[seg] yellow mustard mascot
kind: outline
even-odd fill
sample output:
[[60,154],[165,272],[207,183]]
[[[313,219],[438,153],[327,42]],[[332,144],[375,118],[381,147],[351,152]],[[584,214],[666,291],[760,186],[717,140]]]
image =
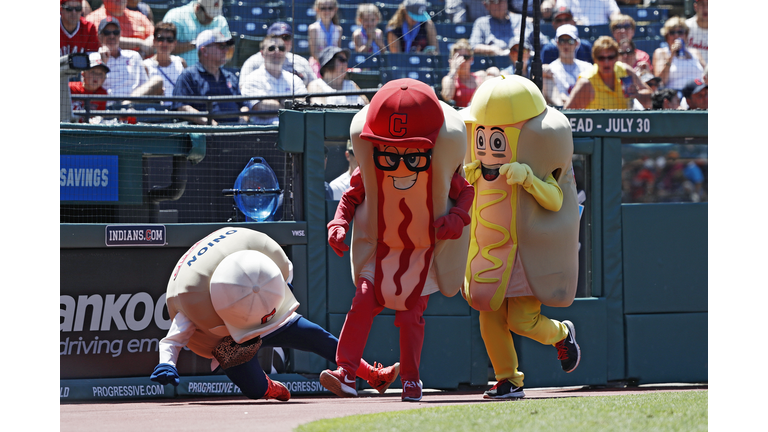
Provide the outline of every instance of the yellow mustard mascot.
[[565,307],[572,303],[577,288],[579,219],[577,197],[572,165],[573,144],[569,122],[563,114],[547,106],[539,89],[528,79],[515,75],[504,75],[485,81],[477,90],[469,107],[460,112],[467,126],[468,144],[464,167],[467,181],[476,188],[471,213],[470,245],[462,294],[471,306],[479,311],[481,334],[494,369],[497,384],[484,393],[484,398],[523,398],[523,372],[518,371],[518,360],[510,331],[556,348],[564,372],[571,372],[578,366],[581,354],[575,339],[574,325],[569,321],[558,322],[541,315],[541,305]]

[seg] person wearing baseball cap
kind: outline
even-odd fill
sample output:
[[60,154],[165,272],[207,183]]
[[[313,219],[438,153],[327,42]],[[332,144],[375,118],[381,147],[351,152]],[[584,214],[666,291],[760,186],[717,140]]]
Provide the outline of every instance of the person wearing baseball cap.
[[81,0],[60,0],[60,57],[72,53],[95,52],[99,49],[98,33],[96,25],[86,20],[81,14],[83,10],[83,4]]
[[144,57],[151,55],[153,52],[153,44],[154,24],[145,15],[140,12],[131,10],[126,8],[126,1],[120,0],[104,0],[102,6],[86,16],[85,19],[97,26],[107,17],[116,19],[119,23],[121,30],[120,43],[123,48],[138,51]]
[[697,109],[708,110],[708,84],[704,82],[701,78],[697,78],[690,81],[682,88],[682,92],[684,99],[681,103],[681,107],[692,110]]
[[558,27],[554,41],[557,45],[559,56],[547,66],[551,74],[551,78],[545,76],[544,81],[543,92],[548,103],[557,106],[562,106],[567,100],[581,73],[588,72],[593,66],[589,63],[578,59],[575,55],[580,46],[580,41],[577,28],[569,23]]
[[433,54],[439,54],[436,28],[427,10],[430,4],[425,0],[404,0],[388,23],[386,29],[388,50],[393,53],[407,52],[427,52]]
[[[308,86],[311,81],[316,78],[316,75],[306,58],[292,53],[293,36],[292,27],[287,23],[279,21],[270,25],[267,32],[267,36],[275,36],[280,38],[285,43],[286,51],[285,60],[283,64],[283,69],[288,72],[296,75],[301,79],[305,86]],[[240,71],[240,79],[243,80],[252,72],[261,67],[264,63],[264,58],[260,50],[247,59],[243,64]]]
[[[552,12],[552,25],[555,32],[563,25],[570,25],[575,27],[576,25],[570,10],[567,6],[561,5],[554,8]],[[550,40],[541,47],[541,54],[542,64],[549,64],[559,57],[559,51],[556,37]],[[592,44],[588,39],[580,39],[575,54],[576,59],[592,64],[592,58],[591,54]],[[542,2],[542,8],[544,7]]]
[[422,391],[419,368],[424,336],[424,312],[431,294],[439,291],[450,297],[456,294],[462,283],[468,245],[468,231],[463,229],[470,221],[468,213],[474,197],[474,190],[462,176],[460,168],[467,148],[466,129],[457,111],[439,100],[431,87],[417,80],[407,78],[388,81],[373,97],[370,103],[354,116],[350,128],[350,137],[359,166],[353,173],[349,187],[342,196],[333,219],[328,225],[328,243],[339,257],[349,248],[344,241],[354,218],[350,255],[356,292],[339,337],[336,370],[324,370],[320,376],[320,383],[340,397],[357,397],[356,391],[344,383],[352,383],[374,319],[384,308],[395,310],[394,323],[400,330],[400,369],[403,386],[401,401],[421,401]]
[[[180,379],[176,366],[181,349],[186,347],[203,358],[211,359],[211,370],[221,367],[229,379],[250,399],[274,399],[285,401],[290,400],[291,393],[285,385],[268,377],[259,363],[257,354],[260,347],[288,347],[317,354],[334,364],[338,341],[333,335],[296,312],[299,304],[292,292],[293,265],[277,242],[260,232],[238,227],[224,227],[210,234],[198,242],[180,260],[167,285],[166,302],[172,320],[168,333],[159,343],[159,362],[149,379],[161,384],[178,386]],[[386,367],[362,361],[355,375],[365,380],[382,394],[393,383],[399,372],[399,364]]]
[[[337,91],[360,91],[359,86],[353,81],[346,79],[350,50],[341,48],[334,46],[328,46],[321,52],[319,60],[321,77],[312,81],[307,88],[308,93],[331,93]],[[311,99],[311,103],[329,105],[367,105],[368,99],[363,95],[349,95],[347,96],[333,96],[319,97]]]
[[184,59],[189,66],[196,64],[199,60],[197,49],[194,43],[199,34],[206,30],[219,31],[226,36],[231,36],[227,20],[222,14],[224,0],[194,0],[184,5],[171,9],[163,17],[163,22],[171,22],[177,27],[177,42],[173,54],[178,55]]
[[[85,70],[81,72],[81,81],[77,82],[68,82],[71,95],[108,95],[107,91],[103,86],[110,68],[103,62],[101,54],[97,52],[93,52],[89,54],[89,69]],[[89,100],[91,110],[106,110],[106,101],[102,100]],[[80,100],[72,100],[72,110],[84,110],[86,101]],[[80,118],[78,122],[85,122],[84,118]]]

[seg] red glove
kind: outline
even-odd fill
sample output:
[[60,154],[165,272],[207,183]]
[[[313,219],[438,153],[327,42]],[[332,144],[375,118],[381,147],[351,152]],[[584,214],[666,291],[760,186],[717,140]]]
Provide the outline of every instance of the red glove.
[[343,252],[349,250],[349,246],[344,243],[346,237],[346,233],[349,226],[347,222],[337,219],[335,219],[328,223],[328,242],[331,247],[338,256],[343,257]]
[[461,208],[453,207],[448,214],[437,219],[432,225],[437,229],[436,237],[438,240],[451,239],[457,239],[461,237],[463,231],[463,227],[467,225],[471,221],[469,214]]

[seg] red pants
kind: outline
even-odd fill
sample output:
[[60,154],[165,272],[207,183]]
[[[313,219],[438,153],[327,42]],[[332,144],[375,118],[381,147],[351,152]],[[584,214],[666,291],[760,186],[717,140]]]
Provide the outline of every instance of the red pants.
[[[373,283],[364,278],[360,278],[357,285],[355,294],[350,311],[346,314],[346,319],[340,335],[336,356],[336,364],[348,371],[357,371],[360,363],[374,318],[385,308],[376,299]],[[405,311],[395,311],[395,326],[399,328],[400,350],[400,372],[401,380],[419,382],[419,369],[420,359],[424,338],[424,321],[423,314],[427,306],[429,296],[421,296],[418,302],[412,309]]]

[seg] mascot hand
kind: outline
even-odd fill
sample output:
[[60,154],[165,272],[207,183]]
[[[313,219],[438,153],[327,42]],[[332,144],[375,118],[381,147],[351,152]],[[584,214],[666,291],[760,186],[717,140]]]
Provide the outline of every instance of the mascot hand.
[[173,384],[175,386],[179,386],[179,376],[177,370],[173,365],[166,363],[161,363],[156,366],[150,378],[151,381],[157,382],[163,385],[169,384]]
[[328,240],[329,244],[338,256],[343,257],[343,253],[349,249],[349,246],[344,243],[348,226],[346,222],[334,224],[335,220],[329,223],[328,228]]
[[510,185],[520,184],[525,187],[530,185],[531,177],[533,174],[531,168],[526,164],[521,164],[517,162],[514,162],[505,164],[500,167],[499,173],[507,177],[506,182]]
[[469,184],[474,184],[481,175],[482,173],[481,167],[481,163],[479,160],[475,160],[465,165],[464,168],[466,179]]
[[471,220],[469,215],[465,210],[455,207],[450,210],[449,214],[441,217],[436,220],[432,225],[437,229],[436,238],[439,240],[452,239],[456,239],[460,238],[463,232],[463,227],[467,225]]

